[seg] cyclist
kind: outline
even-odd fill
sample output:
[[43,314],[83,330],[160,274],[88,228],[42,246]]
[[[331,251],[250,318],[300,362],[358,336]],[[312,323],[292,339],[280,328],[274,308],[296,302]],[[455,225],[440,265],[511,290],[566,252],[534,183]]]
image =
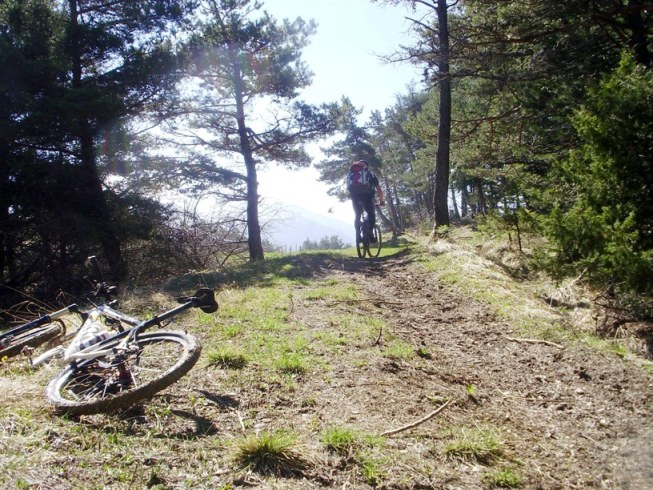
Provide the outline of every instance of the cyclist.
[[[383,192],[378,179],[374,173],[370,171],[366,160],[360,160],[351,164],[347,179],[347,186],[352,202],[355,215],[355,227],[357,236],[360,240],[360,219],[363,209],[367,212],[370,225],[373,230],[376,218],[375,213],[374,199],[375,193],[378,194],[380,206],[385,205]],[[372,237],[372,242],[376,242],[376,237]]]

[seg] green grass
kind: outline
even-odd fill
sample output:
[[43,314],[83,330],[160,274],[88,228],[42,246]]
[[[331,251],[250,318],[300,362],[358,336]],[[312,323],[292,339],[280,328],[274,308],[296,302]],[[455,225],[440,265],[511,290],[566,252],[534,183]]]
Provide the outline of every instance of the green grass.
[[248,358],[244,353],[241,348],[238,347],[222,346],[210,351],[207,355],[209,366],[217,367],[225,369],[242,369],[248,364]]
[[[360,291],[355,284],[332,277],[328,279],[315,279],[308,285],[294,281],[270,282],[262,278],[259,284],[239,288],[232,285],[219,291],[217,297],[221,309],[214,315],[198,314],[197,325],[206,334],[202,341],[208,366],[231,371],[225,381],[234,386],[241,385],[257,377],[269,383],[279,383],[293,392],[296,388],[288,380],[310,372],[328,372],[329,366],[324,353],[333,354],[341,350],[349,350],[348,346],[366,347],[359,352],[362,359],[374,352],[369,348],[385,324],[371,313],[375,308],[361,301]],[[324,308],[324,314],[313,319],[296,318],[295,312],[302,302],[319,302],[318,308]],[[280,269],[287,270],[292,266],[285,264]],[[306,258],[295,258],[301,263]],[[326,323],[330,328],[319,328]]]
[[237,441],[235,445],[234,461],[241,467],[263,475],[286,476],[299,476],[308,466],[308,462],[299,451],[296,444],[296,436],[281,432],[274,433],[264,432],[258,436],[252,435]]
[[400,360],[408,360],[414,358],[417,354],[415,349],[410,345],[397,339],[393,339],[382,351],[382,355],[390,359],[399,361]]
[[518,488],[522,482],[522,478],[519,472],[514,469],[509,467],[497,468],[485,473],[483,479],[485,483],[494,488]]
[[351,429],[336,427],[323,430],[320,440],[328,450],[342,456],[351,454],[356,449],[359,444],[359,437],[358,433]]
[[307,371],[307,361],[301,354],[297,353],[288,352],[282,354],[280,358],[275,363],[277,369],[284,374],[293,374],[300,375]]
[[384,468],[387,464],[388,458],[381,453],[385,443],[382,437],[369,435],[352,429],[340,427],[333,427],[323,430],[320,436],[320,441],[328,451],[341,457],[358,467],[366,482],[373,486],[378,486],[386,475]]
[[444,448],[445,454],[452,458],[468,461],[475,461],[484,464],[490,464],[503,456],[504,452],[504,443],[501,439],[497,430],[489,426],[476,426],[471,428],[465,427],[460,427],[451,429],[449,435],[449,439]]

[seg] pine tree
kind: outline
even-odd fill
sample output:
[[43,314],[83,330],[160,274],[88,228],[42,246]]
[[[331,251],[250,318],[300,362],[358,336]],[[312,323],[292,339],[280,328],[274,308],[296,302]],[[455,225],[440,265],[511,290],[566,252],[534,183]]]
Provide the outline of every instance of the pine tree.
[[570,271],[583,272],[594,284],[614,286],[615,290],[653,294],[653,156],[650,150],[653,146],[653,72],[635,63],[633,56],[626,56],[614,73],[604,79],[598,88],[592,89],[586,103],[575,115],[574,124],[583,142],[581,148],[555,168],[565,186],[563,192],[556,191],[556,207],[548,221],[548,230],[555,246],[556,272],[559,276]]
[[301,59],[302,50],[315,28],[315,24],[301,19],[279,22],[260,10],[261,4],[247,0],[219,0],[208,2],[194,29],[197,34],[190,39],[187,72],[190,77],[185,86],[186,94],[183,99],[184,115],[174,121],[173,130],[185,144],[198,148],[204,163],[202,176],[179,169],[185,178],[192,180],[205,177],[234,190],[231,200],[245,200],[246,206],[249,258],[255,262],[264,258],[259,213],[258,166],[263,163],[279,163],[297,167],[309,165],[310,159],[303,147],[305,143],[332,130],[333,105],[313,107],[298,100],[299,90],[310,84],[311,74]]

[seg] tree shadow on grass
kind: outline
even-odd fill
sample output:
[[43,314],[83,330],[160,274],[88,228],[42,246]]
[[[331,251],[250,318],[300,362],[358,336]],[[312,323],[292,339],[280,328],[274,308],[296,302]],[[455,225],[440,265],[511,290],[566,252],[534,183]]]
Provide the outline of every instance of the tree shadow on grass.
[[229,267],[216,271],[197,273],[191,273],[176,277],[168,281],[164,286],[164,290],[172,294],[201,287],[207,287],[217,289],[227,286],[242,288],[253,286],[262,287],[271,287],[282,281],[291,281],[300,284],[309,282],[326,276],[334,270],[342,270],[352,272],[368,272],[383,271],[380,265],[408,253],[408,249],[404,247],[397,247],[396,252],[377,258],[370,258],[362,259],[351,255],[352,251],[334,252],[309,252],[270,258],[260,262],[250,262]]

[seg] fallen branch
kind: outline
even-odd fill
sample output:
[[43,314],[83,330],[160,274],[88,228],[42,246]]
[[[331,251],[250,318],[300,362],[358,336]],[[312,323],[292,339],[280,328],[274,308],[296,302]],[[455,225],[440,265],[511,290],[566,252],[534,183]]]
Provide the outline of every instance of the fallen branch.
[[231,409],[231,410],[237,418],[243,432],[244,433],[246,434],[246,430],[245,425],[239,411],[235,409]]
[[326,305],[329,306],[334,306],[338,304],[357,303],[363,303],[361,302],[370,303],[376,305],[380,304],[399,305],[404,306],[407,304],[404,302],[397,302],[387,301],[379,299],[372,299],[366,298],[368,299],[352,299],[333,301]]
[[506,339],[516,342],[520,342],[533,343],[544,344],[556,347],[560,349],[564,349],[564,346],[561,345],[550,341],[542,340],[538,339],[520,338],[515,338],[506,336]]
[[429,414],[421,419],[417,421],[399,428],[387,431],[381,434],[381,436],[387,436],[395,434],[415,427],[429,420],[434,417],[452,403],[452,400],[447,400],[445,403]]
[[423,307],[433,307],[433,303],[425,302],[427,303],[411,303],[400,301],[390,301],[379,299],[371,299],[355,299],[339,300],[333,301],[327,304],[327,306],[334,306],[340,304],[368,303],[369,303],[375,306],[385,305],[389,305],[400,306],[408,308]]
[[381,340],[383,329],[382,325],[379,329],[379,332],[377,337],[373,345],[379,345]]

